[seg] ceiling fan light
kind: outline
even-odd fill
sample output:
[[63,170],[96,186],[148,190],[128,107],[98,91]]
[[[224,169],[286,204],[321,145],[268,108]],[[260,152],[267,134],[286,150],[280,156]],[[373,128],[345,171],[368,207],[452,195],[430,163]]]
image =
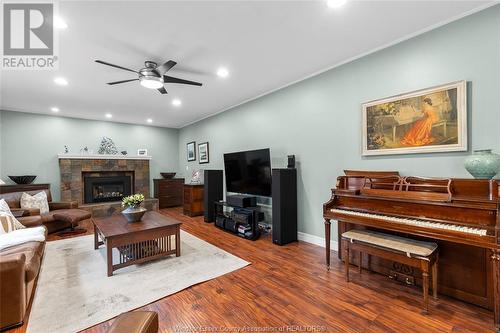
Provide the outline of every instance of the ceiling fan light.
[[154,77],[141,77],[140,80],[140,84],[144,87],[148,88],[149,89],[158,89],[162,87],[163,87],[163,81],[160,79],[162,78]]

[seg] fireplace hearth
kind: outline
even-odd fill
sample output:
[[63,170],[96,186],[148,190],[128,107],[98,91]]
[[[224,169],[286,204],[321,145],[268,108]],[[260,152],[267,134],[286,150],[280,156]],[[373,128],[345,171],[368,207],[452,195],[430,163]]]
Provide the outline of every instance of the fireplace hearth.
[[106,202],[121,201],[123,197],[127,196],[132,194],[132,177],[129,175],[110,175],[108,176],[84,176],[84,203],[95,203]]

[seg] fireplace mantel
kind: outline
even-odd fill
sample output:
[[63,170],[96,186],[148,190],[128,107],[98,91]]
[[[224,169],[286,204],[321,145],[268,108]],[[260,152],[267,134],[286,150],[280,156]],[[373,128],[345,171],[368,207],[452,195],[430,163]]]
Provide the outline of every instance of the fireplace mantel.
[[153,156],[140,156],[124,155],[120,155],[98,154],[83,154],[79,155],[67,154],[58,154],[58,159],[88,159],[95,160],[93,159],[115,160],[151,160]]

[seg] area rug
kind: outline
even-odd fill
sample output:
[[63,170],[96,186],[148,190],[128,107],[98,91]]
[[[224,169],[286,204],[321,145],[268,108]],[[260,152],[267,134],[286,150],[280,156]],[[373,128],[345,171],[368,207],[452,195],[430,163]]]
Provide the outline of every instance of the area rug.
[[105,250],[103,246],[98,250],[94,250],[92,235],[51,242],[47,242],[46,249],[32,308],[28,323],[28,333],[55,332],[62,333],[69,332],[73,333],[110,319],[123,312],[135,309],[191,286],[217,277],[244,267],[249,263],[188,233],[181,231],[181,257],[174,256],[139,265],[134,265],[115,271],[113,277],[107,277]]

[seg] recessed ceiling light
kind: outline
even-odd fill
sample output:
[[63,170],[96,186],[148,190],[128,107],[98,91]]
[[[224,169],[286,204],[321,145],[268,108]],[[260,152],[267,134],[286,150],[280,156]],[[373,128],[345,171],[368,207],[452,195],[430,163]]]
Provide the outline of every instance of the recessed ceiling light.
[[229,71],[225,68],[224,67],[220,67],[217,71],[217,76],[222,77],[220,78],[224,78],[228,76],[229,75]]
[[154,121],[150,118],[148,118],[147,121],[148,123],[152,123]]
[[344,5],[346,4],[347,0],[328,0],[327,2],[327,6],[331,8],[339,8]]
[[108,113],[107,114],[106,112],[105,117],[109,119],[112,118],[112,114]]
[[57,107],[51,107],[51,111],[55,113],[59,112],[61,110]]
[[55,18],[54,16],[54,27],[58,29],[66,29],[68,27],[65,21],[61,18],[56,16]]
[[173,99],[175,100],[172,100],[172,104],[175,106],[180,106],[182,104],[181,100],[177,99]]
[[54,82],[59,85],[65,86],[68,85],[68,81],[64,78],[60,77],[58,77],[54,79]]

